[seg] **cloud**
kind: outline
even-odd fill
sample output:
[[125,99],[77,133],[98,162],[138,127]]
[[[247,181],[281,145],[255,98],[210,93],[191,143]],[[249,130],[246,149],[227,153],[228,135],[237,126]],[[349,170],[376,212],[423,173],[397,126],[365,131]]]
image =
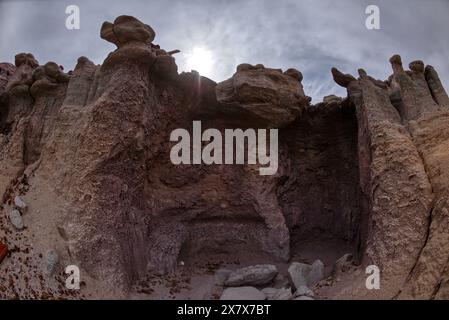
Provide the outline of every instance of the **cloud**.
[[[404,63],[419,59],[433,65],[439,72],[444,84],[449,86],[449,43],[446,32],[449,28],[449,0],[398,0],[394,1],[380,0],[375,1],[343,0],[284,0],[274,1],[252,0],[219,0],[167,1],[163,0],[145,1],[130,0],[124,1],[78,1],[34,0],[0,1],[0,61],[11,61],[17,52],[32,52],[41,63],[52,60],[65,66],[66,71],[73,68],[78,57],[83,55],[100,64],[114,46],[99,38],[99,30],[102,22],[123,14],[133,15],[152,26],[156,30],[157,36],[155,41],[167,50],[178,49],[187,54],[196,46],[206,47],[213,53],[214,66],[209,77],[216,81],[221,81],[231,76],[239,63],[262,63],[268,67],[283,68],[295,67],[303,72],[305,90],[316,102],[329,94],[345,95],[344,90],[333,83],[329,70],[334,65],[345,72],[356,74],[356,70],[362,66],[370,75],[385,80],[391,72],[388,60],[391,55],[398,53],[402,55]],[[81,13],[81,30],[67,30],[65,26],[65,7],[71,4],[79,5]],[[381,30],[368,30],[365,26],[365,9],[370,3],[380,6]],[[186,55],[182,53],[176,56],[180,70],[186,70]]]

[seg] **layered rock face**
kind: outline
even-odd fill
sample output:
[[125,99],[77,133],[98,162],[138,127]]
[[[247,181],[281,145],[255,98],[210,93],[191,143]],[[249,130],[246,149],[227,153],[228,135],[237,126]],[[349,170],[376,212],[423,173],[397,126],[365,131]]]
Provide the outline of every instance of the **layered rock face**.
[[[155,33],[152,28],[130,16],[120,16],[113,23],[105,22],[101,28],[101,38],[118,46],[100,66],[81,56],[73,72],[66,73],[53,61],[41,66],[31,54],[18,54],[14,65],[0,63],[0,192],[3,202],[0,224],[0,240],[14,249],[0,266],[0,279],[10,281],[16,265],[37,278],[4,289],[0,297],[37,297],[35,291],[66,297],[66,290],[57,285],[61,274],[38,276],[47,252],[57,252],[60,267],[74,264],[80,267],[88,285],[101,287],[94,297],[126,295],[132,285],[148,273],[167,274],[176,269],[179,262],[216,254],[234,256],[256,253],[268,261],[288,262],[293,253],[293,243],[320,238],[347,242],[360,265],[377,264],[394,285],[383,293],[383,297],[448,298],[449,245],[447,200],[449,151],[448,97],[434,69],[419,62],[412,63],[409,71],[404,71],[398,56],[392,58],[393,74],[387,82],[373,79],[362,70],[358,79],[333,69],[334,80],[348,89],[348,98],[327,97],[319,105],[312,105],[303,90],[301,73],[294,69],[283,70],[240,64],[231,78],[218,84],[194,72],[178,74],[173,51],[166,51],[154,44]],[[256,165],[174,165],[170,160],[170,132],[182,127],[191,132],[194,120],[201,121],[202,129],[214,128],[222,132],[230,128],[279,129],[279,167],[275,175],[260,176]],[[7,217],[18,195],[24,198],[28,208],[20,212],[26,229],[16,231]]]
[[356,108],[359,127],[359,154],[360,180],[366,208],[364,220],[367,224],[364,232],[366,240],[366,255],[374,262],[382,266],[383,271],[398,283],[392,287],[398,291],[397,297],[426,299],[437,298],[447,298],[447,273],[449,253],[447,191],[448,185],[447,170],[449,137],[447,95],[434,68],[430,66],[425,67],[422,61],[411,62],[409,71],[404,71],[400,56],[393,56],[390,60],[394,74],[387,81],[382,82],[369,77],[364,70],[359,70],[359,79],[343,74],[336,69],[332,69],[335,82],[347,88],[349,97]]

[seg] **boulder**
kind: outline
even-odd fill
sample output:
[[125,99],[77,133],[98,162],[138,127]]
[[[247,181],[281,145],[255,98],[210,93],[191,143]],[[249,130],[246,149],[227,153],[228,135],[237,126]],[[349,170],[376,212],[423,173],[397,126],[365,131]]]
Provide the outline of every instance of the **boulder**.
[[247,286],[245,287],[228,288],[224,290],[220,300],[264,300],[266,299],[266,295],[262,292],[259,290],[253,287],[252,287]]
[[235,109],[249,118],[263,126],[275,128],[283,127],[291,123],[300,115],[307,104],[307,98],[304,93],[301,83],[293,76],[280,73],[279,70],[264,68],[253,69],[250,65],[245,64],[238,67],[238,71],[229,79],[222,82],[218,83],[215,90],[217,99],[224,111],[228,108]]
[[101,38],[105,40],[115,44],[119,48],[129,43],[134,42],[141,42],[148,43],[153,41],[155,37],[155,33],[153,29],[148,25],[143,23],[137,19],[131,16],[123,15],[115,19],[114,23],[104,22],[101,28],[100,34]]
[[251,266],[239,269],[231,273],[225,282],[224,282],[226,286],[231,287],[237,287],[245,285],[261,286],[271,282],[278,273],[276,266],[267,264],[265,265],[259,265]]

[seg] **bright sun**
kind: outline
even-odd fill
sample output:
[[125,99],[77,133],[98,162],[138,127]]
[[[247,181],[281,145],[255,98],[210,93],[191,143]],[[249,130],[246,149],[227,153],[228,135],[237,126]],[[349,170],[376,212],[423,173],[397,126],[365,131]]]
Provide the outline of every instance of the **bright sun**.
[[187,61],[187,66],[189,70],[194,70],[198,72],[202,75],[209,76],[212,69],[213,63],[213,59],[211,51],[204,47],[194,47],[191,52],[186,54],[187,58],[186,63]]

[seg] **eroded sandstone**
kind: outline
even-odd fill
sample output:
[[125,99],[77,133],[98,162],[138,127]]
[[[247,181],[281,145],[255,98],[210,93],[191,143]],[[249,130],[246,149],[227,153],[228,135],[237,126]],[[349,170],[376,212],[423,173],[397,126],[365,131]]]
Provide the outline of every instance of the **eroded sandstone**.
[[[31,54],[17,54],[15,65],[0,63],[0,194],[4,203],[0,218],[1,263],[0,281],[9,281],[15,264],[21,265],[25,273],[36,274],[36,281],[21,282],[0,292],[2,298],[80,297],[60,287],[62,267],[73,263],[81,267],[91,297],[128,297],[134,285],[149,276],[164,275],[206,259],[248,259],[283,264],[293,262],[304,243],[317,240],[345,244],[356,265],[377,264],[390,285],[376,293],[376,298],[448,298],[449,245],[448,222],[449,100],[435,69],[418,60],[411,63],[406,72],[398,55],[391,58],[393,73],[387,81],[373,79],[361,68],[357,78],[333,68],[331,72],[337,84],[347,88],[348,97],[329,96],[313,106],[302,87],[303,75],[296,69],[280,70],[258,65],[240,64],[231,78],[218,84],[194,72],[179,74],[173,55],[177,50],[165,51],[153,42],[156,36],[152,28],[130,16],[120,16],[113,23],[104,22],[99,36],[117,46],[100,66],[81,56],[73,72],[66,73],[53,61],[41,66]],[[170,132],[177,128],[191,129],[194,120],[201,120],[203,128],[215,128],[222,132],[227,128],[279,128],[279,169],[273,176],[260,176],[255,165],[173,165],[170,161]],[[25,229],[15,231],[8,218],[18,196],[26,204]],[[348,283],[349,290],[362,298],[371,294],[359,288],[363,280]],[[227,289],[225,296],[247,290],[262,300],[266,295],[255,288]],[[305,284],[318,286],[326,266],[319,264],[319,275]],[[50,271],[38,277],[46,258]],[[21,247],[5,258],[6,247]],[[356,266],[343,273],[351,277]],[[301,297],[314,293],[300,289]],[[276,273],[270,273],[267,282],[272,281]],[[316,246],[317,259],[322,250]]]

